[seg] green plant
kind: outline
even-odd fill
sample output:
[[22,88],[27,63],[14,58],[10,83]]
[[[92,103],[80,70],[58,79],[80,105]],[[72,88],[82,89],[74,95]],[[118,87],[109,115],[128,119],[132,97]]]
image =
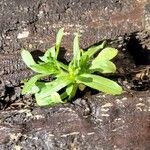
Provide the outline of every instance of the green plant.
[[[77,89],[84,90],[85,86],[110,94],[116,95],[122,93],[122,88],[115,82],[111,80],[101,76],[93,74],[94,72],[107,73],[114,73],[116,70],[116,66],[111,60],[116,56],[118,52],[116,49],[109,47],[105,47],[105,41],[101,45],[90,47],[87,51],[83,51],[79,46],[79,35],[76,33],[74,40],[73,47],[73,57],[69,65],[64,64],[57,59],[59,53],[61,41],[64,33],[62,27],[59,31],[56,37],[56,42],[54,46],[49,49],[45,52],[44,56],[40,57],[40,62],[36,63],[29,52],[23,49],[21,53],[22,58],[26,65],[31,69],[37,73],[36,75],[26,82],[21,93],[26,94],[34,94],[38,105],[42,106],[47,105],[52,105],[58,103],[63,103],[71,100],[75,96]],[[42,82],[40,79],[47,76],[52,76],[54,80],[47,82]]]

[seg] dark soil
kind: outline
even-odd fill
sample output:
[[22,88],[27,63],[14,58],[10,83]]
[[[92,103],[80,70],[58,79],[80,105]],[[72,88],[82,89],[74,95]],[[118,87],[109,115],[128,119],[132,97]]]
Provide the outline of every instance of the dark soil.
[[[0,127],[0,150],[22,149],[25,150],[31,149],[58,150],[80,150],[121,149],[150,150],[150,57],[150,37],[149,24],[150,4],[146,1],[126,0],[120,1],[113,0],[109,1],[97,0],[71,0],[58,0],[54,1],[50,0],[7,0],[0,3],[0,34]],[[123,88],[125,92],[119,96],[112,96],[97,92],[87,88],[84,92],[78,94],[72,103],[45,108],[40,108],[36,106],[35,100],[32,95],[21,95],[22,84],[21,80],[28,79],[35,74],[25,66],[20,57],[20,49],[25,48],[31,51],[34,58],[37,59],[50,45],[54,43],[56,31],[61,27],[65,27],[66,34],[62,45],[60,59],[67,62],[70,61],[72,55],[71,48],[73,38],[71,35],[77,31],[82,34],[81,41],[81,47],[85,49],[94,44],[98,44],[105,39],[109,45],[118,49],[119,53],[117,57],[114,61],[118,69],[116,73],[105,76],[118,82]]]

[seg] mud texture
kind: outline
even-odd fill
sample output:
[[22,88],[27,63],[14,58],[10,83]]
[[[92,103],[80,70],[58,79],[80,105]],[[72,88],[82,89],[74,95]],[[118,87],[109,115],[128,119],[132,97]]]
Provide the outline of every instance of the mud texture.
[[117,97],[105,95],[100,94],[82,99],[77,99],[74,103],[63,106],[62,105],[51,108],[35,108],[34,110],[28,109],[1,112],[0,116],[1,120],[0,127],[0,149],[3,150],[7,149],[8,150],[14,149],[17,147],[23,148],[23,150],[27,150],[29,149],[34,150],[39,149],[50,150],[58,150],[62,149],[67,150],[92,150],[90,149],[98,150],[103,149],[107,150],[114,149],[128,150],[126,149],[146,150],[150,149],[150,145],[149,141],[150,137],[150,121],[149,117],[150,113],[150,92],[148,91],[146,92],[137,92],[130,94],[124,94],[121,96],[117,96]]
[[[0,150],[10,150],[14,149],[33,150],[39,149],[50,150],[106,150],[146,150],[150,149],[150,73],[143,74],[150,66],[150,4],[148,0],[1,0],[0,5],[0,96]],[[126,92],[120,96],[112,96],[100,94],[91,96],[96,91],[91,91],[81,96],[71,104],[61,105],[51,108],[41,108],[35,107],[34,99],[31,95],[27,96],[21,96],[22,80],[30,78],[35,73],[28,69],[22,61],[20,56],[21,48],[25,48],[32,52],[33,57],[37,58],[37,56],[42,54],[45,50],[54,44],[56,32],[62,27],[66,28],[61,50],[67,51],[60,58],[69,61],[71,56],[71,49],[73,37],[73,33],[77,31],[82,34],[81,39],[81,47],[85,49],[93,44],[97,44],[105,39],[108,41],[108,44],[120,50],[118,56],[114,61],[118,69],[116,75],[108,76],[121,84]]]
[[114,39],[118,36],[134,32],[145,29],[149,29],[149,4],[148,0],[83,0],[2,0],[0,3],[0,50],[9,53],[14,52],[20,52],[20,48],[25,48],[31,50],[43,50],[47,49],[50,45],[54,44],[55,35],[59,28],[63,27],[65,28],[66,36],[64,40],[63,45],[67,50],[71,50],[72,41],[73,37],[72,34],[77,31],[82,34],[81,41],[81,45],[83,49],[91,45],[101,41],[105,39]]

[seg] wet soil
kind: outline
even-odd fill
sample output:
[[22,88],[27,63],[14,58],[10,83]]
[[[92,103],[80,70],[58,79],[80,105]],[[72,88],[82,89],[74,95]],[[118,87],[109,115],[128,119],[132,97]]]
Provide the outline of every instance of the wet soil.
[[[146,150],[150,149],[150,58],[150,32],[149,28],[150,6],[147,1],[126,0],[120,1],[113,0],[109,1],[96,0],[82,1],[56,0],[58,1],[42,0],[28,0],[24,1],[12,0],[5,0],[0,3],[1,8],[0,13],[0,107],[0,150],[22,149],[25,150],[31,149],[58,150],[62,149],[67,150],[82,150],[119,149],[124,150],[129,149],[142,150]],[[54,42],[55,32],[61,27],[65,27],[66,34],[62,45],[60,59],[67,62],[71,59],[72,55],[71,51],[72,39],[72,34],[77,31],[82,34],[81,41],[81,47],[86,50],[88,47],[99,43],[105,39],[108,45],[112,46],[118,49],[119,53],[117,57],[114,61],[118,68],[116,73],[112,75],[104,75],[114,80],[122,86],[125,92],[119,96],[112,96],[97,92],[87,88],[83,93],[78,93],[73,102],[68,104],[45,108],[37,107],[33,95],[21,95],[22,84],[21,80],[28,79],[35,74],[25,66],[20,56],[20,49],[25,48],[32,52],[33,57],[37,58],[40,55]]]

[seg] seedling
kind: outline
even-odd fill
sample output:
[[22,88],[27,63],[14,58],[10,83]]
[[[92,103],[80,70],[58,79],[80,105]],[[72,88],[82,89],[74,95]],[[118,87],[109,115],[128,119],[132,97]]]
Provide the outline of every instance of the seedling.
[[[86,86],[108,94],[117,95],[122,93],[122,88],[115,82],[99,75],[93,74],[96,72],[105,73],[103,74],[110,73],[114,73],[116,70],[116,66],[111,60],[117,55],[118,51],[114,48],[109,47],[105,47],[105,42],[97,46],[90,47],[87,51],[83,51],[79,46],[79,36],[76,32],[73,44],[73,57],[70,63],[67,65],[57,59],[59,52],[62,38],[64,33],[64,29],[62,27],[59,31],[56,37],[56,42],[54,46],[49,49],[45,52],[44,56],[38,58],[42,61],[35,62],[32,56],[28,51],[23,49],[21,53],[22,58],[26,65],[31,69],[36,72],[36,75],[34,76],[25,83],[22,92],[24,94],[34,94],[36,99],[37,104],[41,106],[49,105],[53,105],[59,103],[64,103],[70,101],[75,95],[78,89],[82,91]],[[47,82],[42,82],[41,79],[48,76],[52,76],[54,80]]]

